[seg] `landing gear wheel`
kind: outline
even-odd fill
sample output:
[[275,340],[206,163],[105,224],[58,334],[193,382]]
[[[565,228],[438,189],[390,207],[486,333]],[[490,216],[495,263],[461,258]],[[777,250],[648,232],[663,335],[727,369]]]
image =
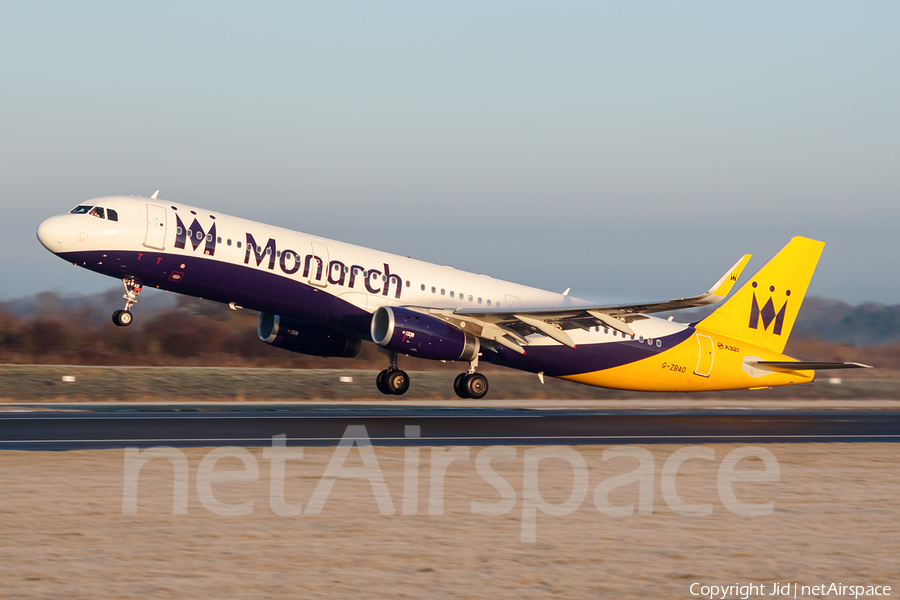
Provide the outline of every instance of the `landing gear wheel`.
[[385,386],[393,395],[402,395],[408,390],[410,383],[408,375],[403,370],[395,370],[389,372],[384,379]]
[[114,324],[121,327],[125,327],[130,325],[133,321],[134,318],[132,312],[125,310],[118,310],[113,313],[112,318]]
[[466,376],[464,384],[466,391],[470,398],[475,399],[479,399],[484,397],[488,390],[488,380],[483,374],[475,372]]
[[392,392],[387,387],[385,380],[389,370],[383,370],[376,376],[376,386],[378,390],[383,394],[388,395],[392,395]]
[[467,391],[466,392],[465,381],[468,373],[460,373],[454,381],[453,386],[454,392],[461,398],[466,399],[470,397]]

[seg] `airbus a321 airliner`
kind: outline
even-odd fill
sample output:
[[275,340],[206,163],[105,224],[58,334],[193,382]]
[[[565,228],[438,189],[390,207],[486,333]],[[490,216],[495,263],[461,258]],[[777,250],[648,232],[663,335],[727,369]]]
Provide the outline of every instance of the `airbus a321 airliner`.
[[856,363],[799,362],[782,354],[825,243],[797,236],[712,314],[693,325],[649,316],[654,313],[713,304],[725,300],[751,256],[745,255],[703,295],[655,303],[605,306],[555,293],[189,206],[159,200],[158,192],[149,198],[118,196],[96,198],[40,223],[36,235],[45,248],[75,265],[124,281],[126,306],[112,315],[117,326],[128,326],[134,319],[131,311],[144,285],[259,311],[258,334],[263,342],[289,351],[325,357],[354,357],[364,340],[375,342],[389,357],[390,365],[375,378],[378,390],[385,394],[404,394],[411,384],[408,375],[398,368],[398,355],[468,363],[468,368],[455,379],[454,390],[461,398],[482,398],[488,391],[488,380],[477,369],[479,360],[547,376],[608,388],[672,392],[772,387],[813,381],[816,369],[864,367]]

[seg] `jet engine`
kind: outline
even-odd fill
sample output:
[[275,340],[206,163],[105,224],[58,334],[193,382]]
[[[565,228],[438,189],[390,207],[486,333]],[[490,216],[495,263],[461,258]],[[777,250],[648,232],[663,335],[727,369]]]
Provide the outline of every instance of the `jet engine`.
[[275,347],[298,353],[324,357],[356,357],[362,344],[359,339],[343,334],[323,326],[279,316],[264,312],[259,314],[257,329],[258,336],[264,342]]
[[404,308],[382,306],[375,311],[371,325],[371,335],[375,343],[389,350],[414,357],[437,360],[470,361],[478,355],[480,344],[478,338],[436,318]]

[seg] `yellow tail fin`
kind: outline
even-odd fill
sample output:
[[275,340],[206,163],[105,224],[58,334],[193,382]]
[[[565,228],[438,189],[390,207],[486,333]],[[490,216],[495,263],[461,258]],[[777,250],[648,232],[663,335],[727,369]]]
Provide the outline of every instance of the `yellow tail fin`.
[[697,328],[706,330],[751,343],[781,353],[783,351],[825,244],[822,242],[802,237],[795,237],[717,310],[697,324]]

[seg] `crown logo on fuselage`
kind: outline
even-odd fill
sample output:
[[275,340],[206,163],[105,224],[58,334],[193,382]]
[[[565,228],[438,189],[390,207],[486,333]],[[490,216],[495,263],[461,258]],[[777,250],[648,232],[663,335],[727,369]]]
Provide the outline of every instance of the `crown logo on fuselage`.
[[205,231],[196,218],[193,221],[190,228],[186,228],[178,215],[176,215],[176,234],[175,247],[183,250],[186,246],[186,242],[189,238],[192,248],[196,251],[205,238],[205,243],[204,254],[212,257],[215,253],[215,249],[217,240],[216,235],[216,225],[214,222],[209,231]]
[[[749,327],[753,329],[758,329],[761,318],[763,331],[768,330],[769,326],[773,324],[772,333],[781,336],[788,302],[786,298],[784,303],[780,309],[776,312],[773,296],[771,296],[761,310],[754,290],[752,298],[752,302],[750,314]],[[769,289],[771,293],[775,293],[775,287],[771,285]],[[757,288],[757,282],[753,281],[752,287]],[[791,292],[787,290],[784,295],[790,296]]]

